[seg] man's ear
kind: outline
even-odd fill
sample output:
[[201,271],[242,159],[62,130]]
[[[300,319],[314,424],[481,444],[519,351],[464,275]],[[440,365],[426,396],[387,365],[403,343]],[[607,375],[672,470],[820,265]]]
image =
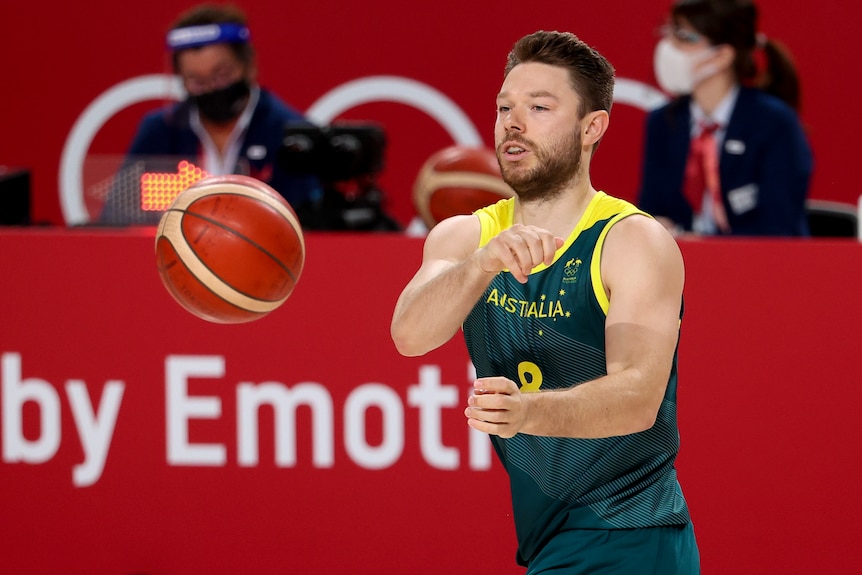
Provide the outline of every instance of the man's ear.
[[607,111],[603,110],[598,110],[588,113],[585,117],[585,121],[583,127],[584,131],[582,141],[582,146],[591,146],[600,141],[604,134],[607,130],[609,125],[609,115]]

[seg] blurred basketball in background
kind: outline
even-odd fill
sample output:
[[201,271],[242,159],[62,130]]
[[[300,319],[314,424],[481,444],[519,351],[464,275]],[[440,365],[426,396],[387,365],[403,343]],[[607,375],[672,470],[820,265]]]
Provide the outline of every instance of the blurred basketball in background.
[[462,214],[469,214],[476,210],[487,206],[515,194],[502,178],[494,150],[482,147],[471,147],[455,145],[442,149],[431,156],[422,167],[414,184],[413,194],[415,207],[426,225],[429,229],[447,217]]
[[283,197],[263,182],[247,176],[231,175],[207,177],[181,192],[161,218],[156,235],[157,266],[162,280],[168,291],[180,305],[193,314],[208,321],[227,324],[249,322],[263,317],[284,303],[295,287],[303,268],[305,256],[304,237],[296,214]]

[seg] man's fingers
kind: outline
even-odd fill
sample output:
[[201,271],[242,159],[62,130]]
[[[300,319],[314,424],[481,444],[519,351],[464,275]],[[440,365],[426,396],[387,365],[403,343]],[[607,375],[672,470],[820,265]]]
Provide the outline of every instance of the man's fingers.
[[500,424],[487,422],[475,419],[469,418],[468,417],[467,422],[470,427],[478,431],[491,435],[496,435],[500,437],[507,438],[514,436],[511,425],[504,423]]
[[510,404],[510,396],[501,394],[483,394],[479,395],[474,395],[468,398],[468,405],[479,409],[499,411],[508,409]]
[[520,241],[520,248],[516,254],[521,265],[520,269],[525,276],[529,275],[534,267],[548,260],[548,250],[550,249],[550,257],[552,261],[555,250],[554,246],[554,237],[548,232],[534,228],[524,228],[518,232],[517,237]]
[[558,237],[552,236],[545,238],[546,242],[544,244],[544,261],[545,265],[552,265],[556,252],[564,243],[564,239]]
[[484,378],[480,378],[474,381],[474,393],[478,394],[491,393],[498,393],[511,394],[517,392],[518,389],[516,384],[507,378],[501,377],[486,377]]
[[498,410],[488,409],[472,406],[465,409],[465,416],[471,419],[475,419],[481,421],[498,424],[507,422],[508,411],[504,410]]
[[547,230],[530,226],[516,225],[493,238],[487,247],[490,259],[496,261],[498,269],[508,269],[519,282],[524,283],[534,267],[543,263],[548,265],[552,262],[557,249],[564,243],[562,239],[554,236]]

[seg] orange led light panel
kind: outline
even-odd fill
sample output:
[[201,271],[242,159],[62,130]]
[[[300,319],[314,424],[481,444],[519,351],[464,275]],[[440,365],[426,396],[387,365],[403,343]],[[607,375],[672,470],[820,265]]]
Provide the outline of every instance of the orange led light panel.
[[141,175],[141,210],[146,211],[162,211],[167,210],[177,195],[198,181],[208,176],[204,170],[183,159],[178,165],[176,173],[145,173]]

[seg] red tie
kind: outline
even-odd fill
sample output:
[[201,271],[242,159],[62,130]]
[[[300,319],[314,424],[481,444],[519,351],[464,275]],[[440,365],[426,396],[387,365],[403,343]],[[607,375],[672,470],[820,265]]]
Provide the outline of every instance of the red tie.
[[718,228],[725,233],[729,232],[730,228],[721,195],[718,165],[718,153],[714,133],[720,126],[715,123],[701,124],[701,133],[696,137],[692,138],[685,174],[685,195],[695,213],[700,212],[703,199],[704,191],[708,191],[711,198],[713,217]]

